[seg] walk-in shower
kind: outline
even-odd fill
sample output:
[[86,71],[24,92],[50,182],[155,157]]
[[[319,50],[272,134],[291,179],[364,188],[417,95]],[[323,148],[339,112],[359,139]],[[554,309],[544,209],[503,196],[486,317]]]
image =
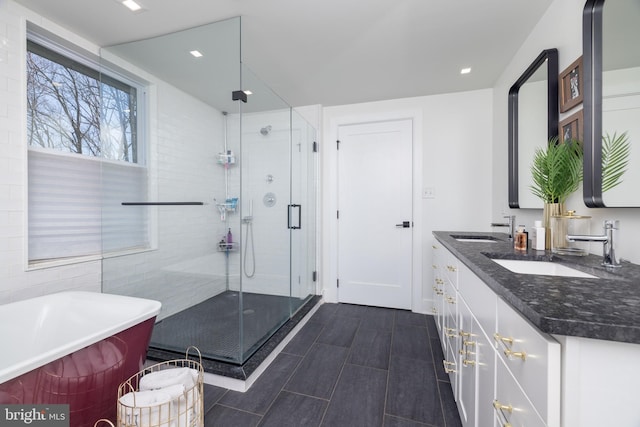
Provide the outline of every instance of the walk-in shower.
[[[315,129],[257,78],[240,60],[240,17],[154,38],[111,47],[102,52],[103,61],[118,65],[123,73],[140,79],[145,85],[147,103],[146,132],[139,139],[139,148],[144,155],[149,191],[138,200],[110,201],[109,209],[128,209],[141,217],[148,230],[148,244],[103,259],[103,292],[145,297],[160,300],[163,305],[151,339],[151,348],[183,355],[187,346],[196,345],[206,359],[242,364],[257,350],[315,294],[316,176]],[[185,55],[194,45],[204,55],[197,59]]]

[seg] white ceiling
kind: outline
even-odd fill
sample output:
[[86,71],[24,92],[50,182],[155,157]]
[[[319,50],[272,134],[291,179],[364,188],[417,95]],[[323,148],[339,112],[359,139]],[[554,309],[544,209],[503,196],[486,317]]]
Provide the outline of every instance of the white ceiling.
[[[140,0],[146,11],[133,14],[115,0],[15,0],[21,4],[100,46],[108,46],[152,37],[236,16],[242,16],[242,61],[292,106],[319,104],[326,106],[471,90],[492,87],[514,54],[553,0],[222,0]],[[459,75],[462,67],[473,67],[469,75]]]

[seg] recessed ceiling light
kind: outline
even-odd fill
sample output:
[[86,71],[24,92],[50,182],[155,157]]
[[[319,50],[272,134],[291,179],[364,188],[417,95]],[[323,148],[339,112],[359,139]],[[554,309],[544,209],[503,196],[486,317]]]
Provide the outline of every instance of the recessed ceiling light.
[[197,50],[193,50],[189,52],[191,55],[197,58],[199,58],[203,56],[203,54]]
[[134,1],[135,0],[123,0],[121,3],[132,11],[138,11],[142,9],[142,6]]
[[468,68],[464,68],[460,70],[460,74],[469,74],[471,72],[471,68],[470,67]]

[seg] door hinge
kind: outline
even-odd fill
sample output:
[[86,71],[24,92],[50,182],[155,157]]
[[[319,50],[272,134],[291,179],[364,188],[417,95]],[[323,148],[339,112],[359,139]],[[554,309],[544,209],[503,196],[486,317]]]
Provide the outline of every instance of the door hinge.
[[315,282],[317,281],[317,275],[318,277],[317,271],[313,271],[312,274],[312,281]]
[[337,288],[339,288],[339,279],[336,280],[337,284]]
[[240,100],[245,103],[247,103],[247,95],[244,91],[240,90],[237,90],[232,92],[232,100],[235,101]]
[[336,218],[339,219],[339,210],[337,210],[337,214]]
[[312,148],[313,152],[318,152],[318,143],[315,141],[313,141]]
[[336,141],[337,145],[337,150],[339,150],[340,142],[340,140],[338,140]]

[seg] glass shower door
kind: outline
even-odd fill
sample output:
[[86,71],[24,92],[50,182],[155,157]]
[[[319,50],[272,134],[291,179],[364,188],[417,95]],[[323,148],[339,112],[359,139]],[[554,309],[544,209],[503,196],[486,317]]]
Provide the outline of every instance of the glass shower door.
[[243,64],[242,71],[242,89],[251,91],[246,103],[242,103],[240,154],[240,185],[241,251],[240,255],[241,325],[242,358],[247,358],[290,318],[290,258],[291,248],[287,223],[287,214],[291,191],[290,182],[291,111],[288,105],[274,93]]
[[289,216],[291,255],[290,259],[291,269],[291,309],[294,314],[315,292],[316,230],[316,130],[297,112],[292,109],[291,150],[291,190]]

